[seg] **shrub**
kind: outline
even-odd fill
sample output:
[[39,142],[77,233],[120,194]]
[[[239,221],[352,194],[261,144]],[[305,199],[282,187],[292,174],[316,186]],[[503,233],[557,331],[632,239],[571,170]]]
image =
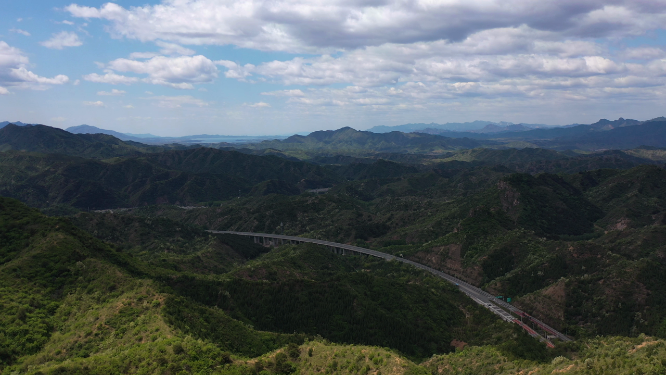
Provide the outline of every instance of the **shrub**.
[[293,359],[296,359],[300,357],[300,349],[298,345],[294,343],[290,343],[287,348],[287,352],[289,357]]

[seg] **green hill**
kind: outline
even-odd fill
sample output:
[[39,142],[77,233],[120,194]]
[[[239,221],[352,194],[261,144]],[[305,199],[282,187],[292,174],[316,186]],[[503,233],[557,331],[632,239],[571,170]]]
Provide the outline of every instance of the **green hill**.
[[269,180],[282,180],[292,184],[300,183],[307,188],[312,188],[328,186],[338,178],[333,173],[319,166],[299,161],[293,161],[271,155],[261,156],[249,155],[234,151],[225,151],[208,148],[195,148],[197,149],[171,151],[146,155],[145,160],[172,170],[177,170],[192,173],[220,174],[232,177],[245,179],[254,184]]
[[426,368],[433,374],[528,374],[541,375],[562,373],[567,374],[658,374],[666,371],[666,341],[642,335],[637,338],[615,337],[601,337],[589,340],[574,346],[560,349],[562,355],[553,355],[545,361],[526,360],[517,356],[512,348],[496,347],[474,347],[452,354],[436,356],[421,365]]
[[34,125],[18,126],[10,124],[0,129],[0,151],[16,150],[21,151],[69,155],[100,159],[123,156],[137,155],[148,152],[157,152],[175,148],[184,148],[184,146],[175,145],[163,146],[149,146],[139,143],[130,141],[124,142],[110,135],[102,134],[73,134],[63,130],[43,125]]
[[140,159],[123,159],[113,162],[108,162],[64,156],[56,156],[15,152],[0,153],[0,174],[2,178],[0,185],[0,194],[19,199],[37,207],[46,207],[54,205],[66,205],[82,209],[99,209],[125,207],[147,204],[174,203],[184,205],[205,201],[225,199],[238,195],[239,188],[248,192],[252,185],[245,180],[223,175],[209,174],[196,174],[167,169]]
[[[188,205],[205,202],[226,200],[239,195],[277,193],[298,194],[306,189],[326,187],[340,178],[334,172],[307,163],[289,161],[272,156],[263,157],[243,154],[238,152],[199,148],[185,151],[172,151],[131,158],[116,158],[103,161],[59,155],[49,155],[12,151],[0,153],[0,194],[18,199],[37,207],[47,207],[57,205],[66,205],[81,209],[103,209],[168,203],[179,205]],[[275,178],[272,188],[254,186]]]
[[478,147],[484,144],[497,144],[491,141],[481,141],[464,138],[449,138],[441,136],[421,133],[404,133],[400,132],[380,133],[375,133],[364,131],[359,131],[347,127],[332,131],[318,131],[305,136],[295,135],[283,140],[265,141],[251,146],[258,149],[271,148],[279,150],[328,151],[336,150],[334,152],[351,154],[362,153],[397,152],[425,153]]
[[[81,214],[74,222],[101,237],[116,243],[105,243],[78,228],[67,219],[46,217],[14,200],[0,198],[0,356],[0,371],[28,373],[117,373],[158,373],[168,371],[227,371],[241,374],[250,370],[259,355],[270,374],[287,374],[304,365],[293,357],[282,359],[271,352],[290,343],[327,352],[319,343],[304,344],[304,340],[318,335],[342,343],[387,346],[418,359],[449,351],[452,339],[480,343],[499,343],[507,326],[442,280],[412,268],[360,257],[343,258],[312,246],[290,246],[262,255],[266,251],[248,240],[231,236],[214,236],[161,218],[146,223],[146,219],[108,214]],[[393,354],[376,363],[366,358],[368,366],[379,370],[388,361],[410,362]],[[367,348],[384,356],[385,350]],[[280,352],[289,353],[294,344]],[[400,368],[389,373],[403,373]]]
[[216,229],[290,234],[354,244],[404,256],[456,275],[498,294],[512,296],[517,304],[554,326],[581,336],[592,334],[657,334],[666,318],[659,296],[666,294],[659,280],[664,272],[662,233],[665,229],[663,194],[666,176],[662,168],[647,165],[625,170],[599,170],[560,175],[548,174],[517,174],[504,167],[470,167],[462,169],[441,169],[392,177],[351,181],[337,185],[326,194],[293,196],[275,195],[225,202],[219,207],[186,211],[166,207],[135,210],[131,214],[167,217],[180,222]]

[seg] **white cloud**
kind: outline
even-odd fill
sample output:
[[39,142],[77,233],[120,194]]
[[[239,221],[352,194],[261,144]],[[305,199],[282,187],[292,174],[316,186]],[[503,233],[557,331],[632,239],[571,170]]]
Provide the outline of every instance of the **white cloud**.
[[73,85],[78,86],[80,84],[80,80],[78,79],[74,81],[73,84]]
[[32,35],[28,32],[24,30],[20,29],[13,28],[8,31],[16,33],[26,36],[30,36]]
[[62,23],[64,24],[71,25],[69,26],[74,25],[74,22],[66,20],[63,20]]
[[51,121],[58,122],[62,122],[66,120],[66,118],[62,117],[54,117],[50,119]]
[[44,84],[57,85],[66,83],[70,80],[67,76],[63,75],[58,75],[52,78],[48,78],[39,76],[23,67],[11,69],[11,75],[21,81],[26,82],[31,82],[40,84]]
[[219,60],[214,62],[215,64],[223,66],[228,69],[225,73],[225,78],[234,78],[242,80],[251,75],[253,70],[254,70],[255,66],[251,64],[247,64],[243,66],[235,62],[227,60]]
[[4,68],[11,67],[25,66],[25,65],[29,64],[29,59],[18,49],[14,47],[9,46],[6,42],[0,40],[0,67]]
[[210,83],[217,77],[218,69],[212,61],[201,55],[193,56],[170,57],[158,56],[146,61],[141,61],[126,59],[119,59],[109,62],[106,66],[111,70],[123,72],[129,72],[149,75],[143,81],[149,83],[163,85],[181,89],[194,89],[193,84],[202,83]]
[[0,95],[5,95],[10,93],[8,89],[4,87],[0,86]]
[[174,43],[170,43],[162,41],[156,41],[156,45],[163,48],[159,52],[164,55],[181,55],[185,56],[194,55],[196,51],[186,48]]
[[[213,82],[221,71],[226,78],[291,86],[261,94],[282,98],[290,106],[298,107],[299,113],[330,113],[341,106],[350,111],[399,112],[447,110],[463,111],[466,106],[505,113],[521,108],[544,108],[563,103],[584,102],[601,106],[623,100],[663,102],[666,98],[666,54],[663,48],[643,46],[622,49],[623,39],[662,29],[666,19],[666,2],[650,0],[505,0],[271,0],[162,0],[154,5],[126,7],[109,2],[97,8],[73,4],[65,8],[74,17],[103,20],[113,38],[126,38],[155,44],[159,52],[135,52],[127,59],[114,60],[100,67],[109,76],[191,90],[196,84]],[[255,64],[226,60],[212,61],[183,46],[232,45],[244,48],[307,54]],[[189,95],[154,101],[161,107],[198,106]],[[126,78],[121,73],[140,75]],[[244,106],[255,108],[260,102]]]
[[97,92],[97,95],[104,96],[120,96],[126,94],[126,91],[114,89],[113,88],[110,92],[102,91]]
[[147,98],[154,101],[158,107],[167,108],[179,108],[184,106],[195,107],[207,107],[211,103],[193,97],[188,95],[181,96],[158,96]]
[[270,92],[266,92],[260,93],[263,95],[279,96],[294,97],[302,97],[306,95],[299,89],[293,89],[291,90],[283,90]]
[[271,107],[270,104],[263,102],[259,102],[257,103],[250,104],[246,105],[249,107],[256,108],[264,108]]
[[86,106],[100,107],[104,107],[106,105],[101,101],[85,101],[82,103]]
[[184,47],[177,44],[161,41],[156,41],[155,44],[161,48],[159,53],[155,52],[134,52],[130,54],[129,59],[150,59],[161,55],[172,56],[187,56],[194,55],[196,51]]
[[651,60],[666,57],[666,52],[663,48],[649,47],[637,47],[627,49],[621,52],[621,57],[631,60]]
[[9,46],[6,42],[0,40],[0,86],[6,87],[9,86],[15,86],[40,90],[46,89],[51,85],[60,85],[68,82],[69,78],[64,75],[57,75],[51,78],[43,77],[36,74],[29,70],[30,62],[27,56],[24,55],[22,51],[14,47]]
[[125,76],[109,72],[103,75],[101,75],[94,73],[83,76],[83,79],[87,81],[99,83],[118,84],[126,84],[126,85],[138,82],[138,78]]
[[80,40],[77,34],[73,32],[62,31],[62,32],[56,34],[52,34],[51,39],[39,43],[43,46],[52,49],[58,49],[60,50],[66,47],[75,47],[80,46],[83,44]]
[[65,8],[74,17],[105,19],[112,24],[111,30],[115,35],[145,41],[161,40],[194,45],[213,44],[222,45],[231,44],[246,48],[300,52],[323,48],[350,49],[394,43],[404,44],[436,40],[460,41],[480,31],[525,25],[534,30],[554,32],[573,37],[614,37],[632,35],[663,27],[666,15],[666,3],[654,1],[615,0],[611,2],[600,0],[543,0],[538,2],[522,0],[497,1],[485,0],[457,0],[443,1],[421,0],[410,1],[390,0],[373,1],[361,0],[341,0],[319,1],[306,0],[244,1],[194,0],[183,1],[169,0],[156,5],[146,5],[127,9],[111,2],[97,8],[73,4]]
[[150,52],[134,52],[129,55],[130,60],[131,59],[149,59],[155,57],[160,55],[158,53]]
[[135,108],[134,107],[133,105],[125,105],[124,108],[131,109]]

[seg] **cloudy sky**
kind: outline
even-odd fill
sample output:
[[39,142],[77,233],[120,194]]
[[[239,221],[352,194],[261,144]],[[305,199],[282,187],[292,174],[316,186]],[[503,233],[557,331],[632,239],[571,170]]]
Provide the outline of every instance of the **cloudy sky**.
[[283,134],[351,126],[358,129],[415,122],[506,121],[551,124],[590,123],[602,118],[648,119],[666,114],[666,0],[161,0],[101,2],[97,1],[24,0],[2,2],[0,21],[0,120],[41,123],[64,128],[83,123],[124,132],[166,135],[208,134]]

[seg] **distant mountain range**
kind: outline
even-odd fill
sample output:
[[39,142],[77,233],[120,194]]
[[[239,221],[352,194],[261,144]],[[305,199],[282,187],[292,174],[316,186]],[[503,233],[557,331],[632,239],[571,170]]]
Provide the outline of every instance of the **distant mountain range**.
[[[552,127],[544,124],[516,124],[509,122],[499,121],[501,122],[483,121],[477,120],[477,121],[458,123],[448,123],[442,124],[432,123],[428,124],[422,123],[411,123],[402,125],[390,126],[381,125],[372,127],[368,131],[376,133],[386,133],[394,131],[409,132],[420,132],[434,134],[439,134],[447,131],[458,132],[492,132],[503,131],[500,129],[508,129],[513,126],[518,126],[521,128],[531,129],[535,128]],[[519,128],[514,128],[508,131],[511,131]]]
[[[81,125],[64,130],[43,125],[15,124],[6,122],[0,123],[0,152],[10,149],[49,153],[60,153],[75,156],[102,158],[132,155],[169,149],[183,149],[202,144],[210,147],[238,149],[240,144],[250,153],[263,155],[267,152],[280,156],[302,158],[294,153],[344,153],[348,155],[387,153],[433,154],[457,150],[484,147],[536,147],[559,150],[575,150],[594,151],[608,149],[629,149],[641,146],[666,147],[666,118],[660,117],[646,121],[620,118],[616,120],[602,119],[592,124],[542,128],[534,128],[535,124],[489,123],[474,131],[453,131],[430,128],[408,133],[399,131],[384,133],[357,130],[347,127],[336,130],[317,131],[306,135],[294,135],[284,139],[272,137],[226,136],[204,134],[181,137],[162,137],[152,138],[150,134],[131,135],[88,125]],[[425,124],[407,124],[413,127]],[[290,155],[280,154],[288,151]],[[476,124],[485,123],[477,120]]]
[[451,133],[466,133],[493,134],[507,132],[529,131],[534,129],[533,127],[529,127],[525,125],[521,124],[513,124],[507,125],[497,124],[491,123],[480,129],[462,132],[453,132],[453,131],[444,129],[428,128],[415,131],[415,132],[422,133],[441,135],[448,135]]
[[[575,124],[560,126],[555,126],[540,124],[532,124],[504,122],[477,121],[461,123],[452,123],[440,124],[432,123],[428,124],[420,123],[415,123],[393,126],[375,126],[367,131],[378,133],[385,133],[394,131],[409,132],[415,132],[442,135],[456,138],[465,137],[480,138],[477,136],[471,135],[468,133],[481,134],[490,134],[494,138],[497,133],[503,133],[526,132],[540,129],[541,131],[530,133],[532,135],[516,135],[516,137],[532,137],[539,134],[572,134],[576,132],[558,131],[558,129],[572,128],[582,126],[588,126],[595,130],[609,130],[620,127],[637,125],[643,123],[642,121],[621,118],[613,121],[605,119],[601,119],[596,123],[588,125],[580,124]],[[649,120],[650,121],[656,121],[660,118]]]
[[408,133],[402,132],[378,133],[367,131],[359,131],[349,127],[345,127],[337,130],[316,131],[306,136],[294,135],[283,140],[266,141],[246,146],[249,148],[260,149],[270,148],[282,150],[317,151],[359,153],[395,152],[430,153],[450,150],[474,148],[486,145],[500,145],[496,142],[491,140],[477,140],[462,138],[453,138],[422,133]]
[[202,134],[198,135],[192,135],[180,137],[163,137],[150,134],[138,134],[122,133],[111,130],[102,129],[97,127],[84,124],[77,126],[67,128],[67,132],[78,134],[104,134],[111,135],[119,139],[126,141],[133,141],[148,144],[157,145],[177,143],[187,145],[201,144],[228,143],[232,144],[237,143],[241,143],[260,142],[264,140],[283,139],[287,136],[237,136],[215,135]]

